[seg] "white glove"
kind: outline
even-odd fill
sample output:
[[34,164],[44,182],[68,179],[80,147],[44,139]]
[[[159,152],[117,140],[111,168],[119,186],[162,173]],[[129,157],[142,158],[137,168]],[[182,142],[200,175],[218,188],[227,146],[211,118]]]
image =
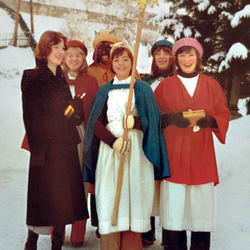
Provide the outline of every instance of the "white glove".
[[113,148],[114,149],[118,151],[123,154],[127,154],[129,152],[130,146],[130,141],[126,140],[128,141],[124,141],[123,138],[124,137],[119,137],[119,138],[115,140],[112,146]]
[[130,116],[124,116],[123,119],[123,128],[126,129],[133,129],[135,125],[135,120],[133,115],[128,115]]

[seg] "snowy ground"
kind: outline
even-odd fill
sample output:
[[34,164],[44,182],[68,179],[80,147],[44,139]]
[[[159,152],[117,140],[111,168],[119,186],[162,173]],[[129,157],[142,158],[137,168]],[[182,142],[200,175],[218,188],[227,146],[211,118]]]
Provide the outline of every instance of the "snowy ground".
[[[0,250],[20,250],[24,248],[27,234],[27,229],[25,224],[26,214],[26,201],[29,153],[20,148],[24,133],[24,128],[22,118],[22,113],[20,83],[23,69],[34,68],[34,61],[33,54],[30,48],[20,49],[11,46],[0,51],[0,102],[2,108],[0,120],[0,149],[1,153],[0,164]],[[215,221],[215,232],[212,233],[211,250],[250,250],[250,154],[247,145],[250,145],[250,116],[246,116],[245,100],[240,100],[239,107],[243,117],[230,122],[226,145],[221,145],[215,138],[215,144],[220,180],[220,184],[215,188],[216,192]],[[80,249],[94,250],[99,249],[99,241],[95,235],[95,228],[93,228],[88,219],[87,230],[84,245]],[[138,72],[150,72],[151,59],[146,56],[146,48],[141,46],[138,63]],[[46,250],[50,249],[50,240],[49,236],[40,236],[38,244],[38,250]],[[160,245],[161,241],[161,230],[156,219],[156,240],[155,244],[147,249],[151,250],[162,249]],[[39,34],[46,30],[46,23],[52,29],[57,29],[58,22],[49,20],[50,25],[44,21],[40,20],[41,24]],[[66,227],[66,239],[63,249],[73,249],[69,242],[70,226]],[[0,30],[10,27],[11,24],[6,19],[1,11],[0,16],[0,21],[5,24]],[[91,62],[91,52],[88,57],[88,62]]]

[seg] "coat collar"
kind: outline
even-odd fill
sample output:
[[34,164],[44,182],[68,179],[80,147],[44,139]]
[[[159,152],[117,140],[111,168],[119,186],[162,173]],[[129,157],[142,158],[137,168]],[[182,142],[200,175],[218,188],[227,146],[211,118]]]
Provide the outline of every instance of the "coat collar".
[[[47,62],[44,60],[42,60],[35,58],[36,60],[36,67],[43,71],[48,71],[52,73],[50,74],[53,74],[49,68],[47,66]],[[58,66],[57,67],[56,72],[56,76],[59,76],[64,77],[62,69],[60,65]]]

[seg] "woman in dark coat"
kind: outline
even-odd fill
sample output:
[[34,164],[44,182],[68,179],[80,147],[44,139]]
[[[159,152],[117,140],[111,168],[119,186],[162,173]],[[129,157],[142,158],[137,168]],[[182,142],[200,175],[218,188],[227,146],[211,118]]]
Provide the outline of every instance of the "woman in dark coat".
[[[24,71],[21,85],[22,91],[23,113],[23,117],[30,150],[30,161],[27,210],[27,225],[34,228],[43,227],[54,226],[52,245],[53,250],[60,250],[63,243],[63,236],[66,224],[71,224],[79,220],[83,220],[88,218],[88,213],[78,156],[77,145],[80,141],[79,135],[75,125],[80,125],[83,120],[82,100],[78,97],[72,98],[68,85],[65,79],[60,65],[67,49],[67,38],[58,32],[50,31],[46,31],[42,35],[35,51],[37,67],[34,69]],[[25,248],[27,250],[36,249],[38,234],[29,229],[29,233]],[[66,117],[64,113],[70,103],[74,109],[74,113],[70,118]]]

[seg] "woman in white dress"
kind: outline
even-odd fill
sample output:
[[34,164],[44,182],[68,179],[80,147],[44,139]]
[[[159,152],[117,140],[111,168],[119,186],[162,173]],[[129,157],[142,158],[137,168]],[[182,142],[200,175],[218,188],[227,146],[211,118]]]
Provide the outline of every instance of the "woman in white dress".
[[[99,222],[99,231],[101,235],[101,249],[142,249],[141,233],[146,232],[150,230],[150,217],[152,212],[154,193],[154,179],[160,179],[169,177],[168,161],[162,138],[160,112],[151,89],[147,84],[137,79],[135,83],[135,87],[133,95],[130,115],[126,117],[126,111],[128,99],[131,76],[130,77],[133,61],[133,49],[127,44],[123,42],[114,45],[111,50],[112,69],[115,74],[114,80],[102,86],[99,90],[95,99],[92,107],[86,132],[86,137],[91,138],[90,130],[92,129],[93,134],[100,140],[100,144],[96,166],[95,177],[95,187],[97,210]],[[124,169],[118,215],[117,226],[112,226],[112,217],[116,193],[116,189],[121,156],[121,153],[125,153]],[[128,127],[128,141],[123,140],[124,127]],[[85,169],[89,170],[95,168],[87,163]],[[88,155],[89,146],[87,142],[85,145],[86,154]]]

